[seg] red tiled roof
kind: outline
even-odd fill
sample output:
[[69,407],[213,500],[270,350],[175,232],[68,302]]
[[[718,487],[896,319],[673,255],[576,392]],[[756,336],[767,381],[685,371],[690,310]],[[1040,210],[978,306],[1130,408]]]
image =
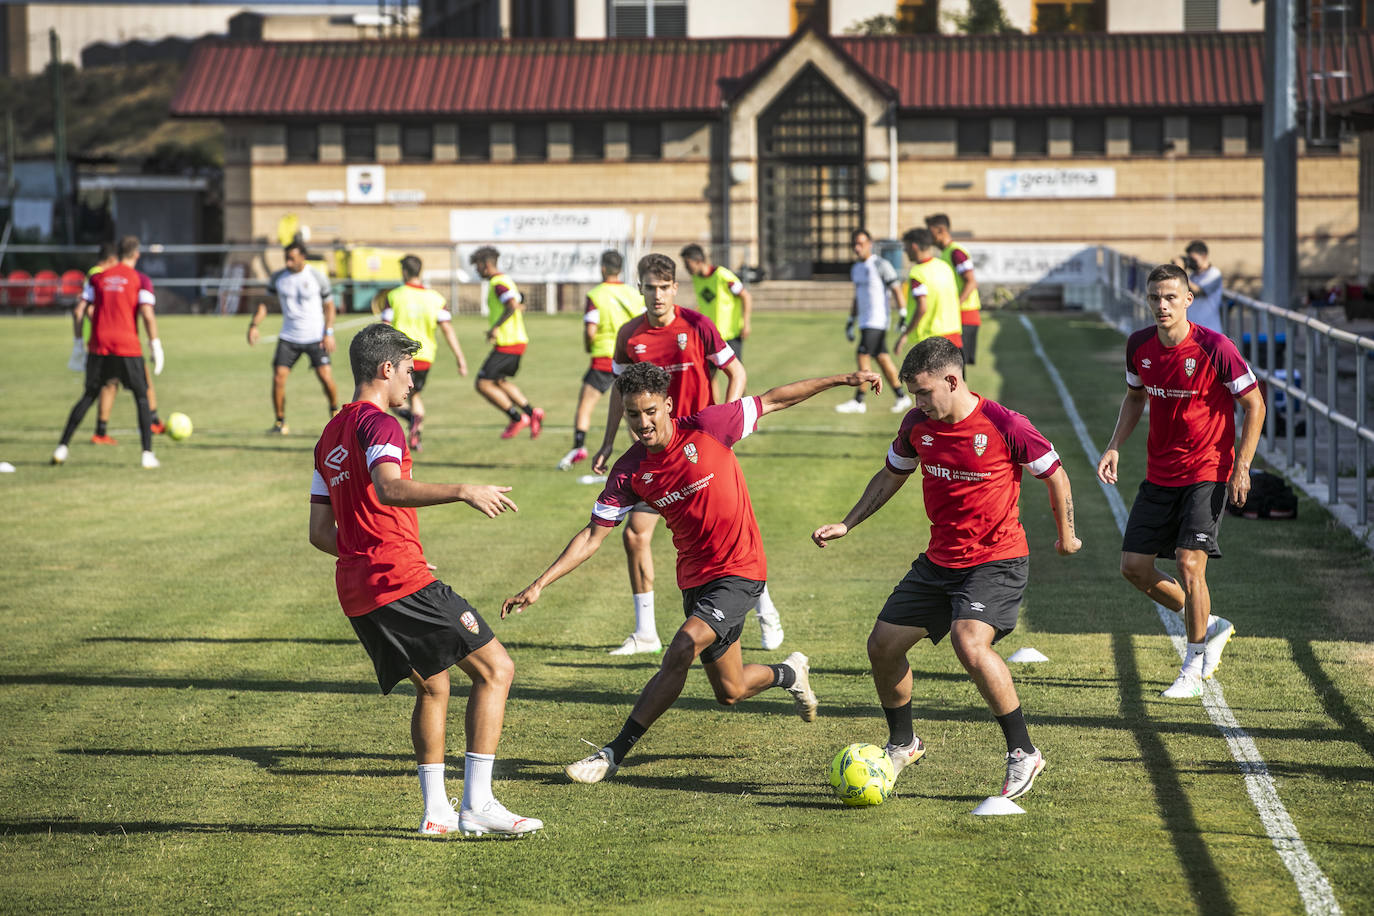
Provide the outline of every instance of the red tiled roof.
[[[788,41],[781,39],[479,40],[422,40],[355,42],[204,43],[195,50],[171,105],[172,114],[186,117],[519,116],[710,113],[760,73]],[[1262,34],[1220,33],[1065,35],[990,37],[856,37],[831,40],[876,84],[894,87],[900,108],[919,111],[1258,108],[1263,99]],[[1356,32],[1351,37],[1349,97],[1374,92],[1374,32]]]

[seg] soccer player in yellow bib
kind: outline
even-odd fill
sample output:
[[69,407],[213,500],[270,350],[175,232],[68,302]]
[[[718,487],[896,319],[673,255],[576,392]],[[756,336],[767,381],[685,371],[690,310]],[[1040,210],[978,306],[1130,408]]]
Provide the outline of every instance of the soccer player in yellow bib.
[[957,283],[953,269],[938,257],[939,251],[929,230],[915,227],[902,236],[906,253],[912,264],[909,274],[910,290],[907,322],[898,338],[895,349],[899,354],[904,352],[909,335],[916,344],[929,337],[940,336],[948,339],[957,347],[962,347],[962,328]]
[[954,270],[958,287],[961,315],[963,350],[966,366],[975,364],[977,333],[981,323],[980,296],[972,259],[965,247],[953,241],[948,216],[942,212],[926,217],[925,222],[937,246],[941,248],[940,256]]
[[688,244],[680,253],[687,271],[691,275],[696,302],[696,309],[713,321],[722,336],[742,363],[742,344],[749,337],[752,305],[750,294],[736,275],[724,267],[711,264],[700,245]]
[[408,396],[408,406],[396,408],[394,412],[408,423],[408,448],[415,453],[421,452],[421,433],[425,412],[420,395],[426,384],[428,375],[437,354],[436,330],[442,333],[456,360],[460,376],[467,376],[466,360],[452,325],[452,316],[442,295],[424,286],[421,279],[422,260],[414,255],[407,255],[400,260],[404,284],[387,291],[381,319],[421,344],[414,356],[413,387]]
[[499,410],[509,416],[510,422],[501,435],[503,439],[512,438],[527,426],[532,438],[538,438],[545,412],[533,406],[511,379],[517,372],[528,342],[523,315],[524,306],[522,297],[514,281],[498,269],[499,251],[492,246],[482,246],[472,253],[469,261],[489,286],[487,299],[489,328],[486,338],[494,347],[477,373],[476,390]]
[[566,470],[588,457],[585,441],[595,404],[614,382],[613,357],[618,330],[627,321],[645,312],[646,306],[642,294],[634,287],[624,284],[620,278],[623,267],[623,257],[617,250],[606,250],[601,254],[600,269],[604,281],[588,291],[583,320],[584,348],[591,358],[591,365],[584,375],[575,414],[573,448],[557,463],[558,470]]

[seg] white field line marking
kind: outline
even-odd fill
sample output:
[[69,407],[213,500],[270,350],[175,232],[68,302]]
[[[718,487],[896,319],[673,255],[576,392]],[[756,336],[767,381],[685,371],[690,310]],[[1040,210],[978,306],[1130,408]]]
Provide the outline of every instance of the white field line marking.
[[[346,321],[340,322],[336,321],[335,328],[338,329],[348,328],[375,322],[380,320],[377,316],[369,315],[365,317],[357,317]],[[265,343],[277,341],[279,335],[273,334],[271,335],[261,335],[259,341]]]
[[[1226,701],[1220,684],[1214,679],[1204,684],[1203,704],[1212,722],[1221,732],[1245,780],[1247,791],[1280,858],[1293,877],[1308,914],[1340,914],[1341,910],[1328,880],[1310,855],[1293,822],[1280,799],[1272,777],[1252,738],[1242,729]],[[1090,464],[1095,469],[1100,453],[1094,446],[1065,384],[1043,348],[1034,327],[1025,316],[1020,316],[1020,322],[1027,332],[1033,347],[1053,383]],[[1179,615],[1155,603],[1155,608],[1182,659],[1186,650],[1186,634]],[[1128,514],[1122,498],[1116,489],[1098,481],[1106,496],[1118,526],[1123,533]]]

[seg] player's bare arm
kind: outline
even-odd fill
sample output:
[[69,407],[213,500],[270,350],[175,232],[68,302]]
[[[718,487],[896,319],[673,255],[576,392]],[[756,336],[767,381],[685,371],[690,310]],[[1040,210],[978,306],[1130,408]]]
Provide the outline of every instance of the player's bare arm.
[[725,398],[725,402],[733,402],[743,397],[747,380],[747,373],[739,358],[734,358],[722,368],[727,378],[727,386]]
[[964,285],[959,298],[960,305],[963,306],[978,288],[974,269],[971,268],[960,275]]
[[1047,486],[1051,508],[1055,519],[1057,534],[1055,549],[1062,556],[1068,556],[1080,550],[1083,542],[1075,534],[1075,523],[1070,481],[1062,465],[1045,480]]
[[455,356],[460,376],[466,376],[468,371],[466,360],[456,334],[452,327],[452,323],[447,321],[440,321],[438,326],[452,352]]
[[266,301],[260,301],[257,306],[253,316],[250,320],[250,326],[247,332],[247,341],[250,346],[255,345],[259,338],[259,334],[258,327],[265,318],[268,312],[268,307]]
[[589,522],[587,526],[578,532],[549,567],[526,588],[503,602],[501,612],[502,619],[513,613],[519,613],[537,601],[544,588],[577,568],[597,551],[611,530],[610,526]]
[[608,411],[602,445],[594,456],[591,467],[594,474],[605,474],[609,466],[609,460],[614,448],[615,441],[623,411],[623,399],[617,386],[612,384],[609,392],[608,403]]
[[860,498],[842,522],[823,525],[814,531],[811,537],[818,547],[825,548],[826,542],[841,538],[863,521],[878,511],[906,482],[908,475],[897,474],[884,466],[869,482]]
[[324,300],[323,307],[325,318],[325,336],[322,343],[323,348],[327,354],[333,354],[336,346],[334,338],[334,327],[336,312],[334,301],[332,296]]
[[739,297],[741,306],[741,319],[742,323],[741,327],[740,336],[741,340],[747,340],[751,333],[752,298],[747,288],[741,290]]
[[1243,506],[1248,498],[1250,487],[1250,467],[1257,447],[1266,413],[1266,405],[1257,385],[1238,398],[1244,413],[1241,434],[1235,452],[1235,460],[1228,484],[1228,496],[1234,505]]
[[801,380],[770,389],[760,396],[761,415],[789,408],[825,390],[844,385],[857,388],[867,386],[875,393],[881,393],[882,377],[872,371],[856,371],[845,374]]
[[497,334],[499,328],[508,321],[514,315],[517,310],[523,309],[523,304],[519,301],[519,297],[513,295],[508,300],[503,303],[503,311],[501,316],[491,327],[487,333],[486,338],[489,342],[495,341]]
[[1123,400],[1112,436],[1098,463],[1097,470],[1098,477],[1104,484],[1115,485],[1118,481],[1119,448],[1130,436],[1143,414],[1148,398],[1146,390],[1128,387],[1126,395]]
[[337,527],[332,505],[327,503],[312,503],[309,525],[309,539],[311,544],[319,550],[337,558],[339,556],[337,544]]
[[399,466],[393,462],[380,462],[372,467],[371,475],[378,499],[383,505],[414,508],[464,502],[491,519],[508,510],[518,511],[518,507],[507,495],[512,487],[462,484],[440,484],[428,483],[402,477]]

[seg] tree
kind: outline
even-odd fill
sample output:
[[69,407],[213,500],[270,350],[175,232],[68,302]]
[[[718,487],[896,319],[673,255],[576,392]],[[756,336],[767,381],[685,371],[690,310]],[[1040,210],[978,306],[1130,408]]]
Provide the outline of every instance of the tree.
[[848,35],[877,36],[898,34],[898,23],[896,17],[891,15],[878,14],[864,19],[855,21],[845,28],[844,32]]
[[953,12],[947,14],[948,19],[955,25],[957,31],[970,35],[987,34],[1012,34],[1020,32],[1007,18],[999,0],[969,0],[967,13],[962,14]]

